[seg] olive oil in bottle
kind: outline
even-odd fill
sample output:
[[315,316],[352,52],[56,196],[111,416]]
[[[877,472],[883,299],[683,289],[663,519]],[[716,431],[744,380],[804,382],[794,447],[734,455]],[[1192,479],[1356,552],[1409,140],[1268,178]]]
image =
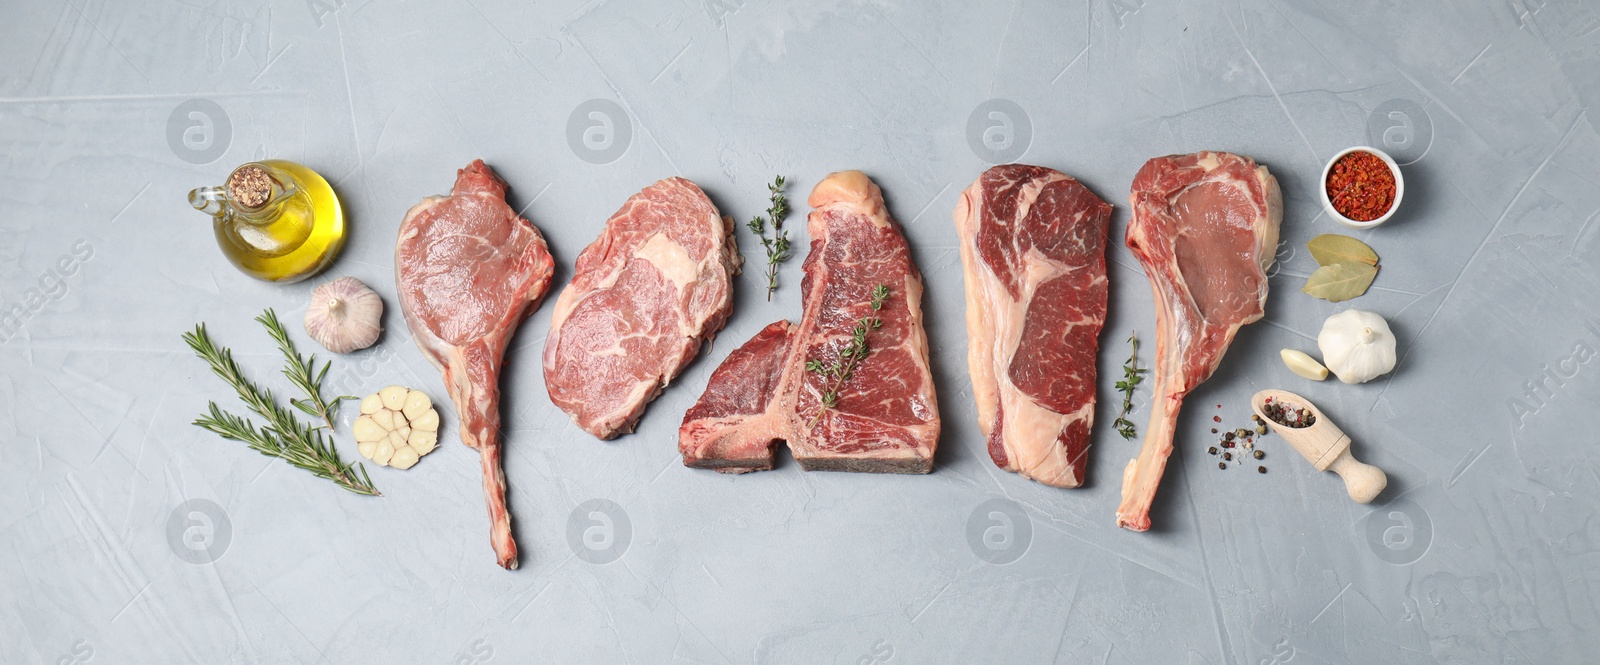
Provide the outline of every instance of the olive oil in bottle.
[[224,186],[199,188],[190,192],[189,201],[195,208],[212,216],[214,232],[219,247],[230,262],[247,275],[267,281],[289,283],[306,279],[328,266],[342,248],[345,240],[345,220],[337,197],[323,176],[300,164],[284,160],[264,160],[241,165],[233,171]]

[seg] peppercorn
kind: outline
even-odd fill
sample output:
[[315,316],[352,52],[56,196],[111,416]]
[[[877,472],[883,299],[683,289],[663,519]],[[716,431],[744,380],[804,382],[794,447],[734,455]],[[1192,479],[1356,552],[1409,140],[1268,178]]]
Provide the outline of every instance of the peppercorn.
[[1217,447],[1213,446],[1209,448],[1208,453],[1212,455],[1217,455],[1218,451]]
[[1264,451],[1259,450],[1255,450],[1253,454],[1254,458],[1259,460],[1265,457]]
[[1267,469],[1263,466],[1259,466],[1258,469],[1258,473],[1264,474],[1267,473]]
[[1226,469],[1226,465],[1227,466],[1225,462],[1219,462],[1218,464],[1218,468],[1221,469]]
[[1316,422],[1315,414],[1304,408],[1297,408],[1279,403],[1265,405],[1264,410],[1268,417],[1281,425],[1298,429],[1310,426]]
[[1256,433],[1259,435],[1263,435],[1267,434],[1268,430],[1267,425],[1261,425],[1256,428]]
[[1222,456],[1224,460],[1232,461],[1233,457],[1231,453],[1225,451]]

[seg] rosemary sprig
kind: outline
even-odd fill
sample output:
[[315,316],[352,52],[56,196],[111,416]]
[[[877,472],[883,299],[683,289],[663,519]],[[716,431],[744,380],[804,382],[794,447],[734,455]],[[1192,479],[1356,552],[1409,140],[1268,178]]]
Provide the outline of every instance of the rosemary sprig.
[[[809,425],[814,426],[820,419],[824,411],[835,408],[838,404],[840,390],[845,382],[849,380],[858,366],[871,351],[868,341],[868,334],[882,326],[882,319],[873,315],[860,318],[853,329],[851,341],[839,350],[836,360],[828,364],[818,359],[808,360],[806,367],[808,371],[823,375],[827,386],[821,396],[822,406]],[[890,294],[889,287],[881,284],[872,289],[870,305],[873,312],[879,311]]]
[[747,224],[747,228],[758,237],[767,254],[767,300],[770,301],[773,293],[777,287],[777,266],[792,255],[788,234],[782,227],[789,213],[787,200],[783,192],[786,183],[784,176],[780,175],[768,186],[770,205],[766,212],[771,223],[772,233],[770,237],[767,232],[767,224],[768,220],[759,215],[753,217]]
[[1116,383],[1116,389],[1123,393],[1123,401],[1120,413],[1114,422],[1115,430],[1125,439],[1133,439],[1136,435],[1135,424],[1126,418],[1132,408],[1132,401],[1134,390],[1142,380],[1142,375],[1149,370],[1137,367],[1139,340],[1134,332],[1128,339],[1131,346],[1130,358],[1124,364],[1124,379]]
[[183,335],[183,339],[198,356],[209,363],[212,371],[230,385],[250,410],[266,420],[267,424],[258,428],[249,420],[222,410],[213,401],[209,405],[209,413],[195,420],[194,424],[226,439],[244,442],[252,449],[265,455],[281,459],[318,477],[333,481],[346,490],[362,495],[382,496],[359,463],[344,464],[319,427],[303,425],[289,410],[278,405],[270,391],[261,388],[247,379],[227,348],[214,345],[203,324],[198,324],[194,331]]
[[275,311],[269,308],[255,319],[266,328],[277,344],[288,364],[283,371],[284,375],[308,397],[304,399],[291,399],[289,403],[307,414],[323,421],[330,432],[334,429],[333,421],[342,400],[358,398],[346,395],[334,397],[331,404],[323,398],[321,390],[323,380],[331,367],[331,361],[324,364],[319,372],[316,367],[314,354],[307,358],[299,355],[287,331],[276,316]]

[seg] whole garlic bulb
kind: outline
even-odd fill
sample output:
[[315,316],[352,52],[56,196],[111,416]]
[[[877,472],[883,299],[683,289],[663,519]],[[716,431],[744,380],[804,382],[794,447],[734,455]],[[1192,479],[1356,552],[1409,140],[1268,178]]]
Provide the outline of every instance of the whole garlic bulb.
[[1318,344],[1326,367],[1345,383],[1363,383],[1391,371],[1396,363],[1396,341],[1387,323],[1380,315],[1363,310],[1349,309],[1329,317],[1318,335]]
[[313,292],[305,317],[305,327],[309,335],[330,351],[337,353],[345,353],[369,347],[376,342],[382,330],[380,322],[384,304],[378,295],[358,279],[346,276],[320,285]]

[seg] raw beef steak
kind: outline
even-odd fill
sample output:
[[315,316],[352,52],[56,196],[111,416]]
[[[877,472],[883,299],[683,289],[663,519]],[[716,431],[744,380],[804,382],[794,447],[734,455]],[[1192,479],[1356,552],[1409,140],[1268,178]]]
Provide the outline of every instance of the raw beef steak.
[[722,328],[732,309],[731,278],[737,273],[740,261],[730,220],[722,217],[707,197],[691,180],[675,177],[659,181],[629,198],[607,223],[599,238],[577,257],[572,284],[557,299],[544,353],[545,382],[552,401],[568,413],[579,427],[604,440],[631,430],[647,405],[696,356],[702,344]]
[[792,325],[785,319],[769,325],[742,346],[732,352],[713,373],[702,396],[687,413],[680,429],[680,448],[687,466],[739,473],[771,469],[775,443],[792,437],[794,410],[772,404],[783,381]]
[[[680,430],[680,450],[687,466],[737,472],[771,469],[777,443],[785,441],[803,469],[903,473],[930,472],[940,424],[921,311],[922,282],[897,223],[888,217],[879,188],[858,170],[831,174],[814,188],[808,202],[814,209],[807,221],[812,244],[804,265],[802,322],[792,327],[786,320],[772,324],[732,354],[713,374],[701,399],[687,414]],[[876,316],[883,323],[867,335],[869,352],[839,389],[835,408],[823,409],[827,377],[807,368],[808,361],[832,362],[849,343],[859,319]],[[871,309],[872,290],[882,284],[891,290],[880,311]]]
[[1125,467],[1117,525],[1140,532],[1150,528],[1149,511],[1173,443],[1180,408],[1186,395],[1212,375],[1239,328],[1262,317],[1268,294],[1266,270],[1274,260],[1282,214],[1281,194],[1275,177],[1248,157],[1210,151],[1187,155],[1174,155],[1150,159],[1134,178],[1130,198],[1133,216],[1127,231],[1127,244],[1146,270],[1156,301],[1156,344],[1151,418],[1138,456]]
[[1014,164],[991,167],[964,192],[954,212],[966,282],[969,367],[980,425],[995,465],[1053,487],[1077,487],[1082,485],[1096,399],[1096,356],[1107,307],[1106,240],[1112,207],[1074,179],[1049,168]]
[[501,566],[513,570],[519,565],[505,498],[506,481],[502,466],[498,381],[503,353],[511,335],[547,292],[554,264],[540,232],[505,203],[506,184],[479,159],[460,171],[450,197],[427,197],[408,211],[400,228],[396,251],[396,278],[402,312],[416,343],[441,372],[459,417],[461,442],[479,451],[491,526],[491,542]]

